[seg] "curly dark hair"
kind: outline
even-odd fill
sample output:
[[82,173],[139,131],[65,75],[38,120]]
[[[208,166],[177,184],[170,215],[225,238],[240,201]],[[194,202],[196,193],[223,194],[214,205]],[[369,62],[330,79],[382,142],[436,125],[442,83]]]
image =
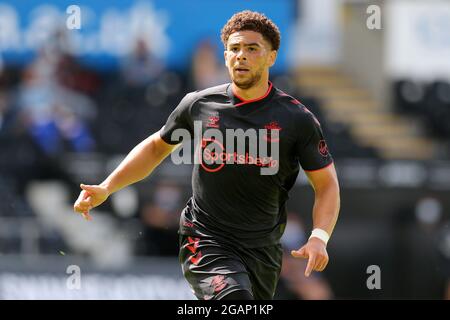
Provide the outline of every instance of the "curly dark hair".
[[247,10],[236,13],[232,16],[224,26],[221,31],[221,39],[226,49],[228,39],[231,34],[235,32],[247,30],[254,31],[262,34],[265,39],[271,43],[272,49],[278,51],[280,45],[280,41],[281,37],[280,32],[277,26],[268,18],[263,14],[252,11]]

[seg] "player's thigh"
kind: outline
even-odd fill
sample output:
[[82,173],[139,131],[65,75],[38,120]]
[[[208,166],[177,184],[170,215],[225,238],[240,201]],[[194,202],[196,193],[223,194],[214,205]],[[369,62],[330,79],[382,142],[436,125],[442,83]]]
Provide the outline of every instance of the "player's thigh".
[[244,249],[245,253],[240,255],[244,258],[252,285],[252,290],[254,298],[258,300],[269,300],[273,299],[280,275],[282,263],[282,258],[283,252],[280,244],[268,247],[249,249]]
[[209,239],[201,239],[197,237],[185,236],[180,236],[180,252],[179,257],[183,273],[195,295],[199,299],[203,300],[220,299],[233,292],[245,290],[252,295],[250,278],[246,269],[240,258],[230,250],[214,241]]

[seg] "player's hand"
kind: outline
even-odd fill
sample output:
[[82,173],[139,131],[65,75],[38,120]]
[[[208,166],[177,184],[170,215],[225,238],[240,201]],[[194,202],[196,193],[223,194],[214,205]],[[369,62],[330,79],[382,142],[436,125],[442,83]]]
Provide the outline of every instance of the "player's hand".
[[86,220],[93,220],[89,213],[91,209],[98,206],[104,202],[109,196],[109,191],[105,186],[97,185],[87,185],[81,184],[80,186],[82,190],[79,196],[74,205],[74,211],[81,214]]
[[326,248],[326,244],[321,240],[315,237],[311,237],[308,241],[303,247],[298,250],[291,251],[291,255],[296,258],[303,258],[308,259],[308,263],[305,272],[305,276],[308,278],[312,271],[323,271],[327,265],[329,260],[328,254]]

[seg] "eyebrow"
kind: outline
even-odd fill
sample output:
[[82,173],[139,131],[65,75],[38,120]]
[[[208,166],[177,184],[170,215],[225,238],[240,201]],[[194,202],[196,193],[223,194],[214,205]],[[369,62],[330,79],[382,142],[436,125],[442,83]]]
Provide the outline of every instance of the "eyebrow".
[[[245,47],[254,46],[262,47],[261,46],[259,43],[250,43],[248,44],[244,44]],[[237,42],[236,42],[234,43],[229,44],[230,48],[232,46],[237,46],[241,44]]]

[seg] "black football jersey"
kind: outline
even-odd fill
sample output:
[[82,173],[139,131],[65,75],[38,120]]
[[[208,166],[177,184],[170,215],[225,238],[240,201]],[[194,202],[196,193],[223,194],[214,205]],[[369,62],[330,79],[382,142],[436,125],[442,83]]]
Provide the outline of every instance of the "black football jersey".
[[[284,231],[286,220],[286,203],[289,191],[293,186],[299,173],[300,165],[304,171],[320,170],[333,162],[322,132],[320,124],[314,115],[296,99],[273,86],[270,82],[269,89],[262,98],[247,101],[235,94],[230,83],[187,94],[172,113],[161,131],[161,139],[170,144],[177,144],[181,142],[179,138],[174,138],[173,133],[178,129],[185,129],[194,140],[195,127],[203,134],[212,129],[222,132],[223,139],[213,152],[203,152],[209,143],[215,143],[213,139],[201,139],[198,145],[200,159],[193,165],[192,184],[193,193],[181,215],[179,233],[186,235],[216,238],[249,248],[260,247],[278,244]],[[255,142],[245,138],[245,146],[241,146],[245,153],[228,152],[228,145],[237,143],[235,138],[227,140],[227,129],[246,131],[252,129],[259,134],[258,141],[267,141],[270,151],[274,150],[270,143],[278,143],[276,157],[258,154],[258,147],[256,155],[248,152]],[[262,174],[262,168],[270,166],[277,166],[276,174]],[[217,163],[211,163],[211,159],[222,159]],[[274,130],[278,131],[276,136],[270,134]]]

